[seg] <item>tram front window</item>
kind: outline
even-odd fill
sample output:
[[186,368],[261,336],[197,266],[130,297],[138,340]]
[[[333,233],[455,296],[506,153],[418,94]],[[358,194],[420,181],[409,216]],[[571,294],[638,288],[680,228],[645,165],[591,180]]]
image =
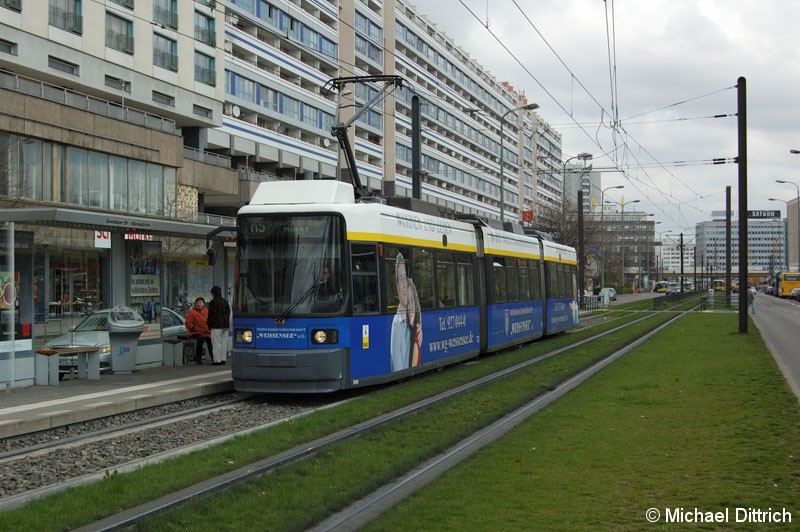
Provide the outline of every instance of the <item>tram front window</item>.
[[347,285],[344,281],[343,261],[344,239],[344,221],[337,216],[316,214],[312,216],[267,215],[242,217],[239,222],[239,239],[237,243],[238,263],[235,304],[237,313],[282,316],[305,316],[317,314],[333,314],[342,312],[346,298]]

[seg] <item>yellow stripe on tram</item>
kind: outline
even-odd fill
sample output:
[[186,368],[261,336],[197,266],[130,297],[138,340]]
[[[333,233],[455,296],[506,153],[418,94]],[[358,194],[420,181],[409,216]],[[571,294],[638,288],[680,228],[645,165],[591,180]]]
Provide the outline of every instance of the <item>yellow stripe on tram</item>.
[[477,247],[470,245],[453,243],[449,241],[445,247],[440,236],[438,240],[407,237],[380,233],[358,232],[348,232],[347,237],[348,241],[357,241],[387,243],[403,245],[416,246],[467,252],[477,252]]

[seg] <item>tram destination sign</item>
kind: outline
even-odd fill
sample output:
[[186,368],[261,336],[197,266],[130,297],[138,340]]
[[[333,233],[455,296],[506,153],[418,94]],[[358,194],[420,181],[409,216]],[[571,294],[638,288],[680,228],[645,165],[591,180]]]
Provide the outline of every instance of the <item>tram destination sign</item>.
[[781,212],[778,210],[747,210],[747,219],[775,219],[781,217]]

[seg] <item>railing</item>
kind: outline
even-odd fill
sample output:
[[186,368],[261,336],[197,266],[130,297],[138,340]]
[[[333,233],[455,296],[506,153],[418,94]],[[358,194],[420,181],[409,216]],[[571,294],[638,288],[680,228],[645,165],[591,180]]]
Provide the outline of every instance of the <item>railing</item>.
[[133,53],[134,49],[134,36],[123,33],[110,30],[106,30],[106,46],[107,46],[113,49],[128,53]]
[[230,157],[209,152],[201,151],[191,147],[184,146],[184,157],[191,160],[202,162],[216,166],[229,169],[231,168],[231,159]]
[[700,307],[701,311],[708,310],[720,310],[724,309],[729,310],[738,310],[738,294],[732,294],[730,298],[726,298],[726,293],[713,291],[701,296]]
[[214,29],[209,29],[196,25],[194,29],[195,39],[206,44],[213,46],[216,44],[216,33]]
[[581,299],[580,306],[580,310],[586,311],[590,311],[603,310],[607,307],[604,300],[605,298],[602,296],[585,296]]
[[124,121],[133,124],[168,133],[175,134],[177,130],[175,121],[170,119],[121,105],[117,103],[87,95],[76,91],[12,73],[4,70],[0,70],[0,88],[7,89],[93,113]]
[[153,50],[153,62],[155,65],[168,70],[177,71],[178,69],[178,58],[177,54],[168,51],[160,50]]
[[192,217],[192,222],[208,225],[221,227],[224,226],[236,227],[236,218],[232,217],[203,213],[194,213]]
[[240,168],[238,171],[240,181],[246,181],[263,182],[283,180],[288,179],[278,175],[254,170],[247,168]]

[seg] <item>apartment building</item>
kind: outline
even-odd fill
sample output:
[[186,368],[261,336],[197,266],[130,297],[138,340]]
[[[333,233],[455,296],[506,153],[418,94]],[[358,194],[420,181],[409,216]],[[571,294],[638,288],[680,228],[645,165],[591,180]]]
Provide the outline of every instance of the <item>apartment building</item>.
[[[272,3],[266,1],[238,0],[225,4],[226,92],[222,127],[209,131],[204,149],[232,156],[236,166],[284,178],[334,178],[342,161],[329,127],[361,113],[350,132],[361,182],[380,195],[411,196],[412,140],[412,96],[421,98],[422,156],[422,199],[458,210],[500,219],[501,195],[507,220],[521,220],[521,211],[534,209],[538,202],[557,203],[561,191],[547,182],[537,183],[537,168],[560,168],[560,136],[532,111],[508,112],[530,103],[508,83],[500,82],[430,21],[403,1],[315,1]],[[354,83],[339,93],[327,90],[330,78],[401,75],[403,82],[368,108],[364,107],[385,89],[381,81]],[[504,162],[504,184],[500,185],[500,160]],[[500,129],[504,136],[500,154]]]
[[[455,41],[403,0],[294,0],[271,2],[264,0],[4,0],[0,2],[0,241],[5,256],[14,237],[14,273],[0,266],[0,278],[18,285],[17,338],[31,338],[28,324],[117,304],[172,306],[206,293],[212,284],[228,285],[233,271],[230,252],[212,269],[205,264],[206,234],[233,225],[231,218],[261,181],[277,179],[349,179],[330,126],[357,118],[348,130],[362,183],[385,196],[411,196],[411,106],[414,95],[421,101],[422,199],[462,212],[512,221],[561,203],[561,136],[539,116],[522,92],[495,77]],[[352,83],[339,92],[330,90],[330,79],[371,75],[372,81]],[[387,89],[384,76],[401,76],[403,82]]]

